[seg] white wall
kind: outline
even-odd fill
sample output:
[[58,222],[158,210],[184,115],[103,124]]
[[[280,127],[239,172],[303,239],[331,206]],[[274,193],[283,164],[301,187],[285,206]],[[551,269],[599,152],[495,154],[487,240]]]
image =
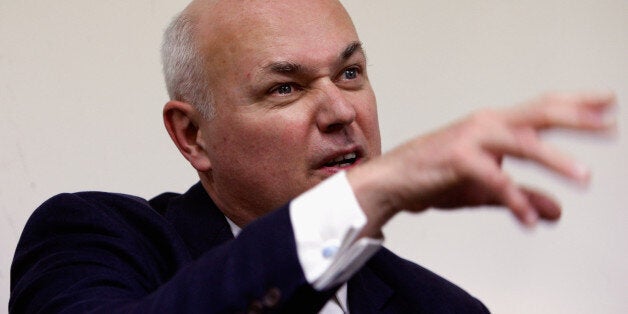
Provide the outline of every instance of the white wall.
[[[195,174],[174,149],[161,125],[161,107],[167,99],[161,77],[158,50],[161,34],[172,15],[184,7],[185,0],[112,0],[20,1],[0,0],[0,251],[0,304],[8,303],[9,266],[18,237],[29,214],[46,198],[63,191],[96,190],[118,191],[149,197],[166,190],[182,192],[196,180]],[[481,106],[500,106],[524,100],[548,89],[568,90],[599,88],[616,90],[620,101],[628,99],[628,2],[624,0],[444,1],[397,1],[345,0],[346,5],[353,17],[369,54],[370,72],[378,97],[384,146],[386,150],[414,135],[425,132]],[[626,230],[628,198],[628,135],[623,127],[619,139],[579,138],[572,133],[551,134],[548,139],[593,167],[595,177],[588,189],[579,188],[529,165],[508,161],[506,166],[518,180],[548,189],[562,201],[566,212],[558,225],[543,225],[531,232],[520,229],[504,210],[482,209],[398,216],[387,228],[387,245],[399,254],[416,261],[451,279],[484,301],[495,313],[628,313],[628,239]],[[620,125],[628,124],[626,114],[620,114]]]

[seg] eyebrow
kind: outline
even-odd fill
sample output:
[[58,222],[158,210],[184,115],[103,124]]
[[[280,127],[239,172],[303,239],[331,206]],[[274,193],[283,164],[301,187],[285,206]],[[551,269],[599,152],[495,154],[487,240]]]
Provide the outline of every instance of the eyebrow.
[[[280,74],[293,74],[301,72],[305,70],[303,65],[290,61],[275,61],[277,62],[272,62],[262,68],[262,71],[268,71]],[[339,56],[340,61],[345,61],[353,56],[357,52],[361,52],[364,54],[361,41],[354,41],[349,44],[342,52]]]
[[359,40],[354,42],[350,43],[341,54],[341,58],[343,61],[348,59],[357,51],[364,53],[363,50],[362,44]]
[[278,62],[274,62],[263,68],[265,69],[269,69],[273,72],[283,74],[288,74],[300,72],[303,68],[303,66],[297,63],[289,61],[280,61]]

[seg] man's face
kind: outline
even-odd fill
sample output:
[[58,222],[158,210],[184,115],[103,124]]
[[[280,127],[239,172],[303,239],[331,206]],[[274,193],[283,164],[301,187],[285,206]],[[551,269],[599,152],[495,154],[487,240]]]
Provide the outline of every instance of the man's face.
[[201,137],[211,163],[211,170],[201,174],[205,187],[221,209],[229,211],[246,211],[260,215],[281,205],[335,173],[353,167],[381,153],[375,97],[366,74],[366,60],[351,20],[340,4],[334,1],[292,0],[288,1],[222,1],[212,11],[214,21],[205,24],[201,23],[200,41],[206,55],[216,112],[214,119],[200,123]]

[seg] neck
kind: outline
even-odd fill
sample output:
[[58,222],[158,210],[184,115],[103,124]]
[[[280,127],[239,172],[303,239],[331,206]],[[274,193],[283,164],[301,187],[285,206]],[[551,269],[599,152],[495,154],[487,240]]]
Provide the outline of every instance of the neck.
[[223,193],[218,189],[216,187],[213,181],[209,175],[203,173],[199,173],[201,183],[205,190],[218,208],[225,216],[239,227],[243,228],[250,223],[265,214],[268,211],[260,210],[261,206],[253,206],[241,201],[245,198],[239,197],[231,197],[231,195],[227,193]]

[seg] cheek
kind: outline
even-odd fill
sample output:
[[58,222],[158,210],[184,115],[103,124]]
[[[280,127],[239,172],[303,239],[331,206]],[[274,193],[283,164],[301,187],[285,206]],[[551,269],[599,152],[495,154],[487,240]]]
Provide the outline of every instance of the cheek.
[[302,155],[307,147],[307,132],[309,128],[301,117],[295,115],[281,114],[267,115],[254,114],[243,117],[233,124],[229,133],[224,139],[223,145],[229,148],[223,151],[222,159],[233,160],[235,155],[240,163],[246,160],[246,166],[276,173],[281,172],[281,169],[293,168],[293,164],[303,160]]
[[369,145],[370,151],[374,157],[381,154],[381,140],[380,136],[376,100],[374,94],[370,92],[368,93],[362,94],[360,98],[355,100],[358,105],[356,108],[356,121],[364,135],[365,138]]

